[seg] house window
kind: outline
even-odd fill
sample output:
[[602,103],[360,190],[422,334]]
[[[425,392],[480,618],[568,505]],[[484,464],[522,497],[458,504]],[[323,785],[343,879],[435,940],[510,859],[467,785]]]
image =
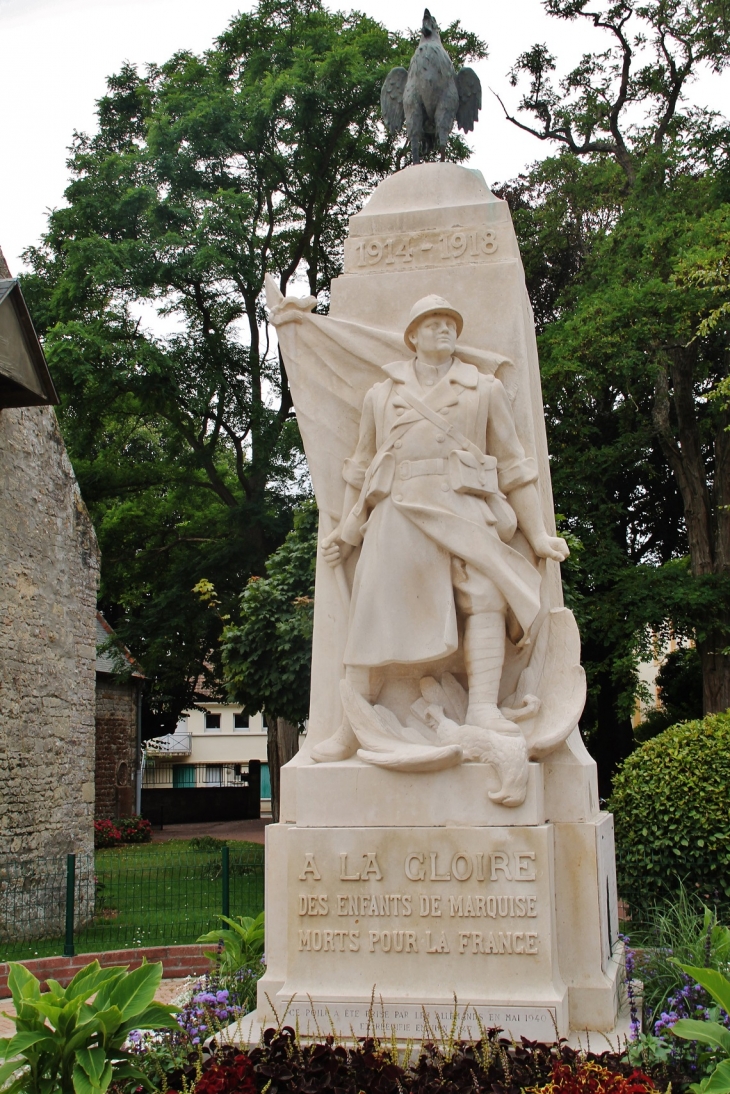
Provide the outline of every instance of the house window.
[[243,731],[249,729],[249,715],[245,713],[234,713],[234,730]]
[[221,765],[213,765],[207,764],[205,770],[205,784],[208,786],[222,786],[222,769]]
[[219,714],[205,713],[205,728],[206,732],[220,732],[221,728],[221,715]]

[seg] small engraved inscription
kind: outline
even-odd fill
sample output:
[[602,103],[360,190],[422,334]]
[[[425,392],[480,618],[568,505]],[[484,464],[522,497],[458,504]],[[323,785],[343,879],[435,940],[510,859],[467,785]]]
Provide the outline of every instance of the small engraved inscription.
[[[454,1017],[454,1004],[432,1005],[381,1002],[376,993],[375,1005],[365,1002],[292,1000],[287,1006],[287,1015],[290,1022],[298,1021],[301,1031],[333,1025],[344,1033],[352,1032],[357,1036],[376,1033],[387,1038],[393,1031],[399,1038],[417,1037],[438,1031],[439,1027],[448,1029]],[[522,1035],[529,1039],[553,1041],[556,1022],[555,1007],[539,1006],[457,1005],[456,1011],[461,1037],[478,1039],[483,1028],[498,1027],[517,1040]]]

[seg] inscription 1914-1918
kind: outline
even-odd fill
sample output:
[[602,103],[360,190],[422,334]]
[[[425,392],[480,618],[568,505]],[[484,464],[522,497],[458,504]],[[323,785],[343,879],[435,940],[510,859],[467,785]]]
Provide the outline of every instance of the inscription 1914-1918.
[[379,237],[373,236],[366,239],[348,241],[348,255],[354,254],[354,263],[350,257],[349,265],[359,272],[369,269],[384,270],[467,262],[471,263],[483,261],[495,254],[498,248],[497,232],[493,229],[477,228],[461,228],[448,231],[428,231]]

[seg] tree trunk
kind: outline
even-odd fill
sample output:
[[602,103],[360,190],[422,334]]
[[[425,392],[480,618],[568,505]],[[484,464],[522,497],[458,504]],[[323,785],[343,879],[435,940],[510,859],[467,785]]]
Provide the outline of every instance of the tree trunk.
[[[702,439],[695,406],[694,377],[697,350],[695,345],[674,347],[670,354],[670,369],[658,368],[653,413],[654,425],[667,460],[676,480],[682,497],[689,547],[691,570],[696,577],[727,573],[730,566],[730,439],[727,413],[721,414],[714,440],[715,471],[712,492],[708,484],[709,475],[702,449]],[[723,627],[697,643],[703,678],[703,708],[705,714],[722,712],[730,708],[730,656],[721,652],[730,645],[728,630]],[[676,430],[671,420],[669,383],[671,374],[672,400],[676,417]]]
[[703,709],[705,714],[725,712],[730,706],[730,657],[722,651],[728,646],[727,634],[712,632],[709,637],[697,644],[702,669],[703,691]]
[[282,767],[292,759],[297,753],[299,749],[299,726],[288,722],[281,717],[278,721],[278,746],[280,767]]
[[267,754],[271,787],[272,818],[275,823],[280,820],[280,772],[282,767],[292,759],[299,749],[299,727],[283,719],[272,716],[267,716],[268,729],[267,744]]
[[272,715],[266,714],[267,732],[267,757],[270,783],[272,819],[275,824],[279,821],[279,776],[280,768],[278,734],[278,719]]

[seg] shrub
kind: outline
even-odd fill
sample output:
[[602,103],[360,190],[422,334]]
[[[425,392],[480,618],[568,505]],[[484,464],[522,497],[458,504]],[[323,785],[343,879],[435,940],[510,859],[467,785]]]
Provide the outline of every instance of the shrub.
[[124,843],[141,843],[150,842],[152,838],[152,828],[150,822],[140,816],[134,816],[117,820],[105,819],[94,821],[95,843],[95,848],[102,848],[118,846]]
[[101,848],[119,846],[122,842],[122,834],[118,826],[111,819],[103,819],[94,822],[94,844],[96,848]]
[[122,842],[127,843],[143,843],[150,842],[152,838],[152,827],[149,821],[140,816],[135,816],[121,819],[117,823],[121,833]]
[[191,838],[189,842],[190,849],[194,851],[205,852],[220,852],[223,847],[226,846],[226,841],[209,835]]
[[677,892],[681,881],[707,905],[730,910],[730,712],[673,726],[640,747],[626,759],[616,777],[609,807],[615,815],[619,893],[629,901],[634,915]]

